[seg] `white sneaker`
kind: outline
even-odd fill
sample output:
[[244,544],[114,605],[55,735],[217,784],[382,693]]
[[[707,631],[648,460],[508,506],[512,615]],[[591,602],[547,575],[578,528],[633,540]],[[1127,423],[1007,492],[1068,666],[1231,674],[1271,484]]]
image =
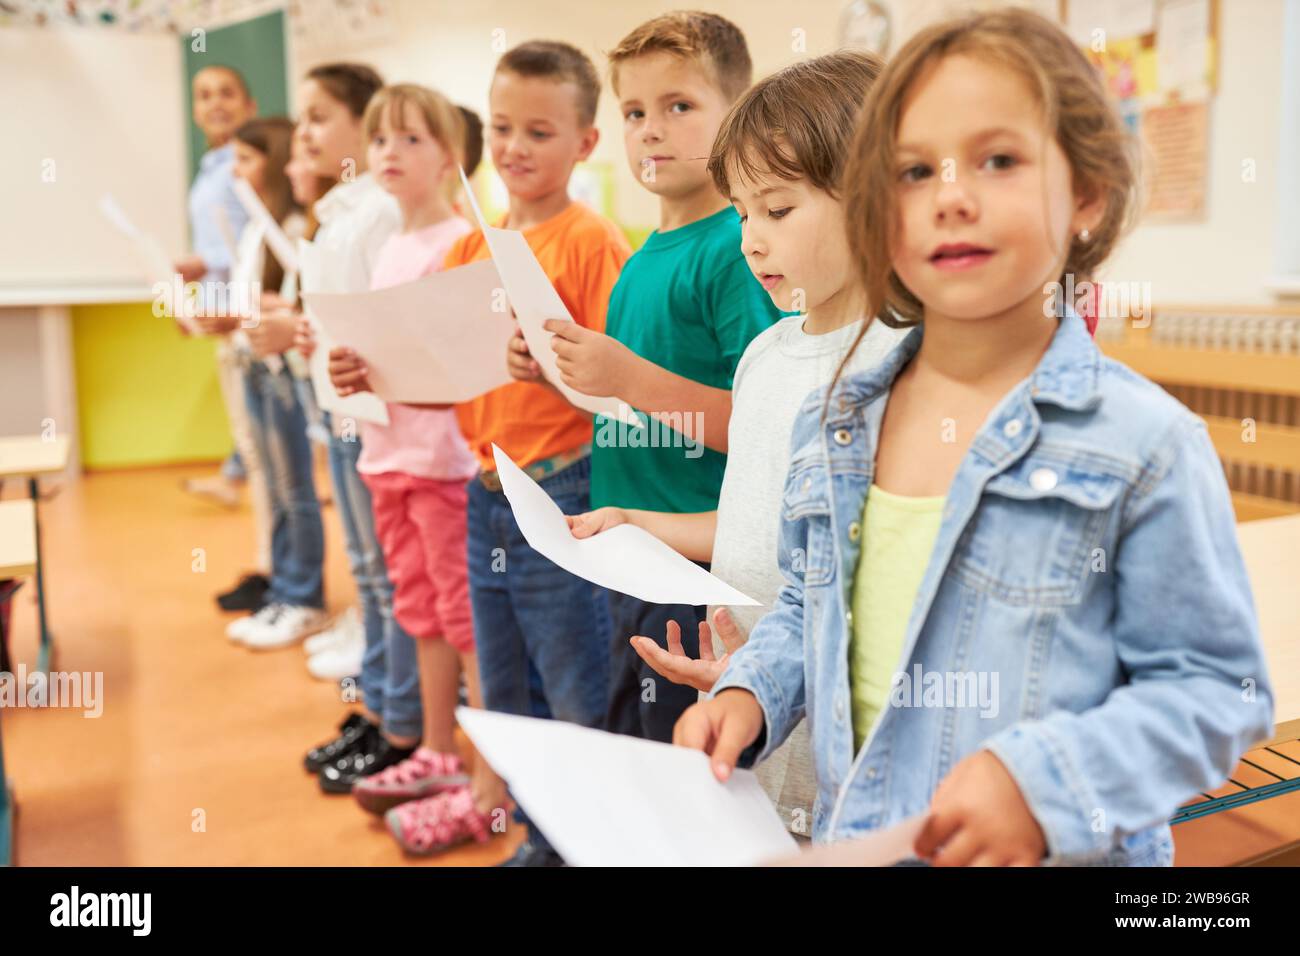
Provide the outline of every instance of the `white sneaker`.
[[312,677],[321,680],[333,682],[360,675],[364,654],[364,641],[356,643],[344,643],[317,653],[308,659],[307,668]]
[[243,642],[250,648],[256,650],[266,650],[284,647],[297,642],[321,629],[327,619],[323,610],[301,606],[273,604],[266,609],[269,613],[265,619],[254,623],[244,635]]
[[362,633],[362,625],[358,608],[354,605],[336,618],[329,628],[307,639],[303,646],[308,655],[314,655],[326,650],[360,638],[364,640]]
[[226,636],[235,643],[242,643],[250,632],[267,621],[272,610],[276,605],[266,605],[255,613],[235,620],[226,627]]

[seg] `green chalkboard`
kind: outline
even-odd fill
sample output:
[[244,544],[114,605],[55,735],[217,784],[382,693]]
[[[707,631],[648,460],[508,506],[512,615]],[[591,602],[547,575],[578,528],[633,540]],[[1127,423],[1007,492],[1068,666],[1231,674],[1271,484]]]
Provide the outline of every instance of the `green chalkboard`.
[[219,64],[233,67],[241,72],[257,102],[259,116],[288,115],[288,90],[285,12],[278,10],[259,17],[209,30],[199,37],[188,34],[181,34],[184,68],[184,106],[189,139],[189,169],[191,181],[196,174],[207,143],[192,118],[192,81],[195,74],[205,67]]

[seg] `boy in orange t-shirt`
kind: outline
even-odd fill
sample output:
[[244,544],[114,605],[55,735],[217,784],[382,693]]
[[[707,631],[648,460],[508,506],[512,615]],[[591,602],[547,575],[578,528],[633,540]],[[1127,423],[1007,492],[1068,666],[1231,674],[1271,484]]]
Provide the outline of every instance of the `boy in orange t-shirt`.
[[[482,470],[470,483],[468,501],[468,563],[476,645],[484,703],[487,710],[560,719],[594,727],[602,724],[606,706],[610,625],[606,593],[598,586],[569,574],[528,547],[497,479],[491,445],[496,444],[541,485],[567,515],[589,511],[591,415],[575,408],[542,378],[518,335],[509,359],[516,381],[456,407],[460,427]],[[577,49],[561,42],[531,41],[511,49],[498,62],[490,93],[489,142],[493,163],[509,191],[509,212],[501,226],[520,230],[576,322],[602,332],[610,293],[631,250],[618,228],[567,195],[573,166],[589,156],[599,137],[594,121],[600,83],[591,61]],[[508,865],[557,865],[561,860],[531,825],[529,837]],[[490,257],[481,230],[461,238],[445,258],[445,269]]]

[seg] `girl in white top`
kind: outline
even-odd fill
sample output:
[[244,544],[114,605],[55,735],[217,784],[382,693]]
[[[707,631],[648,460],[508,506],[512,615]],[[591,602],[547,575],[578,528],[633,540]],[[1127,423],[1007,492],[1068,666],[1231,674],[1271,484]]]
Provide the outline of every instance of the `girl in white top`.
[[[357,665],[364,713],[348,716],[337,739],[308,753],[305,765],[319,772],[320,787],[328,793],[350,793],[354,782],[410,758],[421,740],[422,716],[415,642],[393,616],[393,591],[376,531],[370,494],[356,470],[362,447],[356,419],[378,412],[378,422],[388,422],[383,402],[369,393],[340,397],[328,380],[328,343],[310,318],[299,321],[297,345],[313,365],[312,379],[320,406],[331,413],[330,468],[349,558],[360,601],[361,642],[345,627],[321,652]],[[383,85],[380,76],[367,66],[341,63],[311,69],[298,91],[305,151],[318,175],[333,177],[338,183],[313,207],[320,226],[303,262],[303,292],[368,292],[380,250],[402,227],[401,207],[365,170],[367,147],[363,119],[369,101]],[[281,638],[288,644],[303,635],[285,633]]]

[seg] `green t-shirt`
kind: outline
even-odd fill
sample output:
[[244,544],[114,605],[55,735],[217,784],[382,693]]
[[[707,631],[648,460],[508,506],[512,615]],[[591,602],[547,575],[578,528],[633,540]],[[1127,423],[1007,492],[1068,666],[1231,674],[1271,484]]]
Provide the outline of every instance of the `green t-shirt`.
[[[740,249],[741,225],[735,209],[727,208],[708,217],[662,234],[656,230],[626,263],[610,297],[605,332],[643,358],[674,373],[709,386],[729,389],[740,357],[751,340],[782,316],[751,272]],[[686,409],[675,411],[672,426],[640,415],[649,427],[641,430],[597,415],[593,432],[591,504],[680,513],[709,511],[716,508],[727,456],[703,447],[699,413]]]

